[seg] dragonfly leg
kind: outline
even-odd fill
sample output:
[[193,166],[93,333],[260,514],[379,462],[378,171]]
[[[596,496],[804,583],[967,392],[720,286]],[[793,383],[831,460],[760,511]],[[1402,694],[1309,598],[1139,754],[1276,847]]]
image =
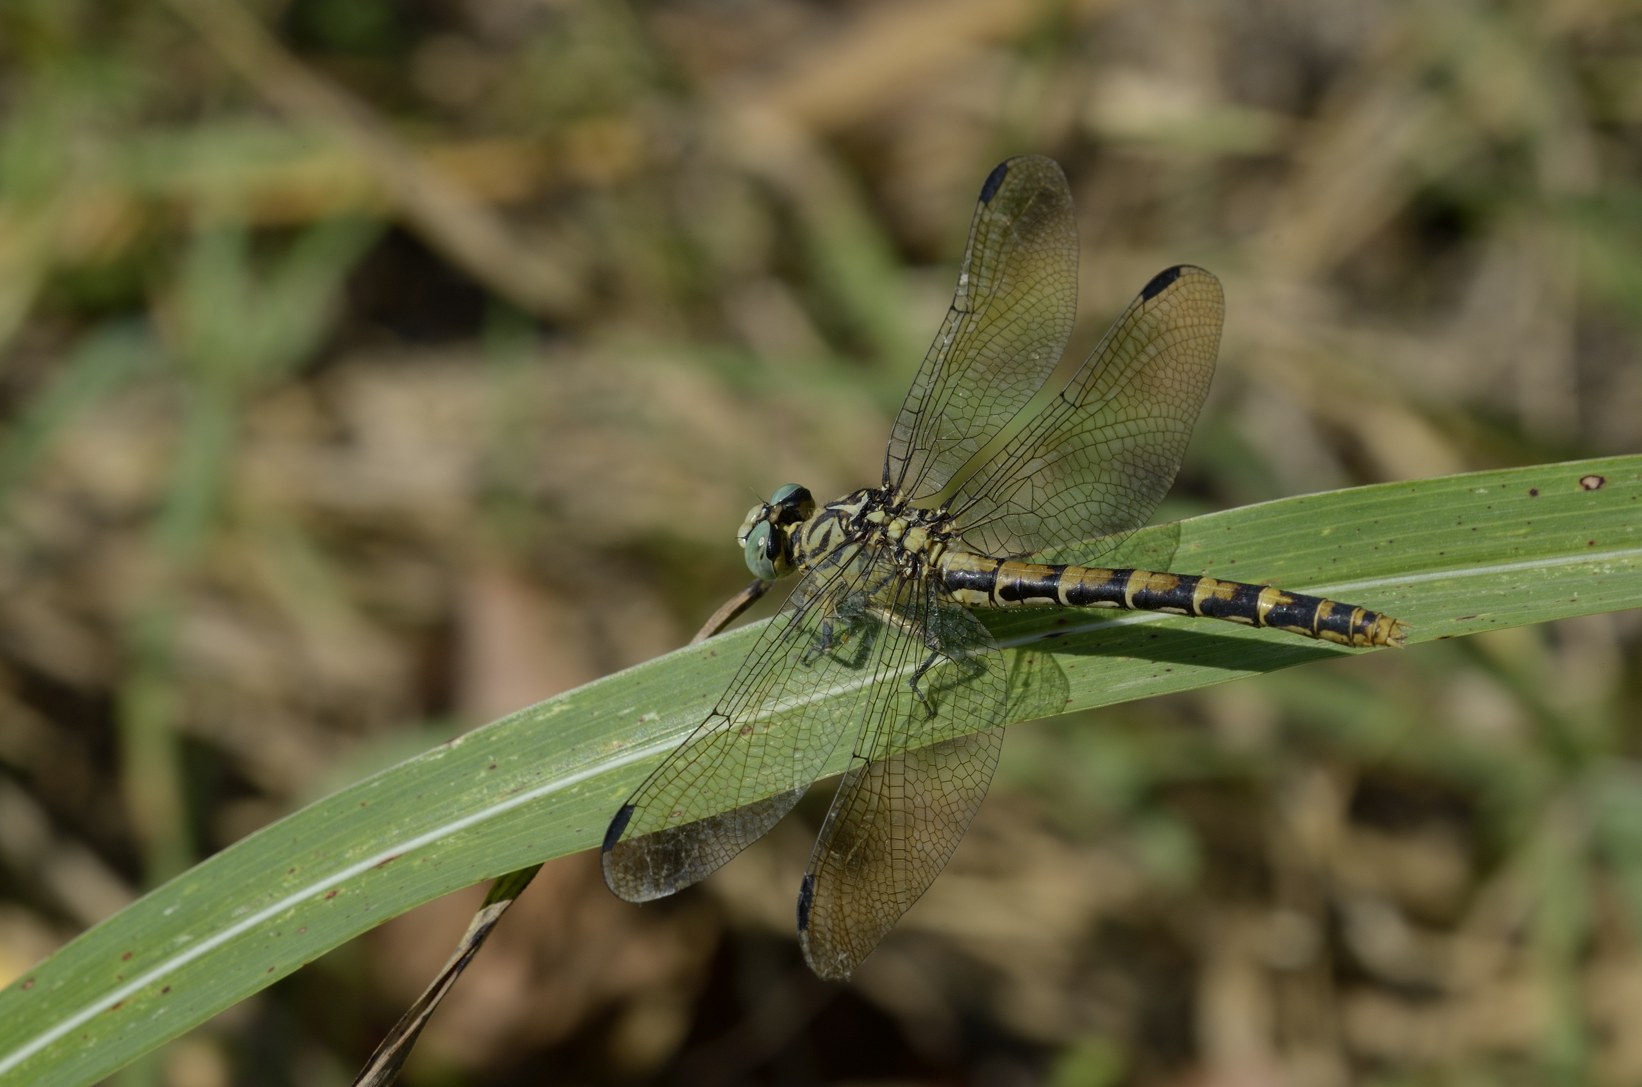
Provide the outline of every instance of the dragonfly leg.
[[959,611],[954,617],[938,609],[927,618],[923,639],[928,652],[907,681],[914,694],[932,716],[936,711],[934,692],[925,690],[922,679],[937,663],[944,662],[952,666],[952,671],[939,676],[935,685],[939,689],[950,690],[970,683],[986,672],[986,662],[973,651],[978,648],[991,648],[975,642],[967,624],[959,619],[973,623],[966,612]]
[[[824,655],[831,656],[846,667],[859,668],[865,666],[873,641],[873,632],[876,622],[867,608],[855,601],[845,600],[832,615],[819,621],[815,636],[801,658],[801,663],[808,666]],[[839,652],[845,647],[849,647],[849,652]],[[852,638],[856,644],[850,646]]]
[[963,652],[953,655],[931,645],[930,651],[914,671],[907,681],[917,699],[933,714],[935,710],[935,701],[932,693],[926,690],[922,682],[924,675],[938,663],[944,662],[953,666],[955,670],[950,681],[944,677],[937,683],[937,688],[948,689],[962,685],[987,672],[986,664],[971,653]]
[[929,696],[924,690],[920,681],[925,673],[941,658],[941,654],[932,649],[914,671],[907,681],[915,696],[931,715],[934,713],[934,705]]

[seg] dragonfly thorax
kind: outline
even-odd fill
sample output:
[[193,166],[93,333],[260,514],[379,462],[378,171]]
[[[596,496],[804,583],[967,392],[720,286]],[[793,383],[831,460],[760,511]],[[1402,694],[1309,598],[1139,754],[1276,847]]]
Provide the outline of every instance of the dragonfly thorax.
[[913,506],[907,499],[885,488],[863,488],[817,509],[808,490],[792,484],[780,488],[770,500],[750,510],[737,535],[752,573],[768,581],[827,562],[842,562],[864,548],[881,549],[905,577],[915,577],[935,564],[945,551],[958,544],[946,526],[947,510]]

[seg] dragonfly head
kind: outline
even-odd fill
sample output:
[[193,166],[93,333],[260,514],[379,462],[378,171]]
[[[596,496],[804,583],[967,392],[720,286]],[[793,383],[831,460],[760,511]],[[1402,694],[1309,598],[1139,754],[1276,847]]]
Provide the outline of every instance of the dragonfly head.
[[815,502],[810,492],[800,485],[786,484],[776,490],[770,500],[750,510],[737,535],[737,541],[743,548],[747,565],[756,576],[765,580],[774,580],[794,570],[793,541],[793,528],[808,519],[815,511]]

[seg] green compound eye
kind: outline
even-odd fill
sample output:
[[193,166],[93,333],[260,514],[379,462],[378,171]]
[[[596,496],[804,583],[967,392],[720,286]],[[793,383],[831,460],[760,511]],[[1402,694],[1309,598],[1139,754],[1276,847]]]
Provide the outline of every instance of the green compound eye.
[[772,523],[783,528],[787,528],[808,520],[815,512],[816,504],[812,495],[805,487],[795,484],[786,484],[777,489],[768,503],[769,518]]
[[770,500],[770,505],[778,507],[785,504],[796,495],[802,492],[807,499],[809,493],[801,485],[789,483],[781,486],[775,491]]
[[746,562],[750,570],[762,580],[774,580],[793,572],[792,533],[814,514],[816,506],[812,494],[805,488],[796,484],[785,484],[777,489],[769,501],[753,508],[744,521],[737,538],[744,548]]
[[761,521],[750,530],[745,539],[745,560],[748,567],[755,576],[764,580],[776,580],[775,557],[772,546],[771,527],[767,521]]

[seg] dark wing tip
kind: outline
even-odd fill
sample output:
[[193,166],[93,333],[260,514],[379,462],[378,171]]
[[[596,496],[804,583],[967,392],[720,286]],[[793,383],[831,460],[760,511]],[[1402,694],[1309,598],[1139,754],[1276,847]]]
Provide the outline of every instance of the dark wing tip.
[[618,842],[630,821],[635,809],[631,803],[625,803],[618,811],[612,820],[606,832],[601,848],[601,853],[608,854]]
[[859,964],[861,956],[833,942],[831,934],[825,934],[818,943],[810,927],[811,913],[814,902],[815,874],[806,873],[801,884],[797,905],[797,928],[799,940],[805,958],[812,971],[824,981],[847,981],[855,966]]
[[801,935],[808,929],[809,916],[813,900],[814,882],[814,874],[806,873],[803,878],[797,903],[797,929]]
[[1176,281],[1189,266],[1183,265],[1176,265],[1157,273],[1141,290],[1140,295],[1141,301],[1150,301]]
[[1003,182],[1009,171],[1011,161],[1007,160],[998,164],[990,173],[984,183],[979,198],[980,204],[986,204],[990,202]]

